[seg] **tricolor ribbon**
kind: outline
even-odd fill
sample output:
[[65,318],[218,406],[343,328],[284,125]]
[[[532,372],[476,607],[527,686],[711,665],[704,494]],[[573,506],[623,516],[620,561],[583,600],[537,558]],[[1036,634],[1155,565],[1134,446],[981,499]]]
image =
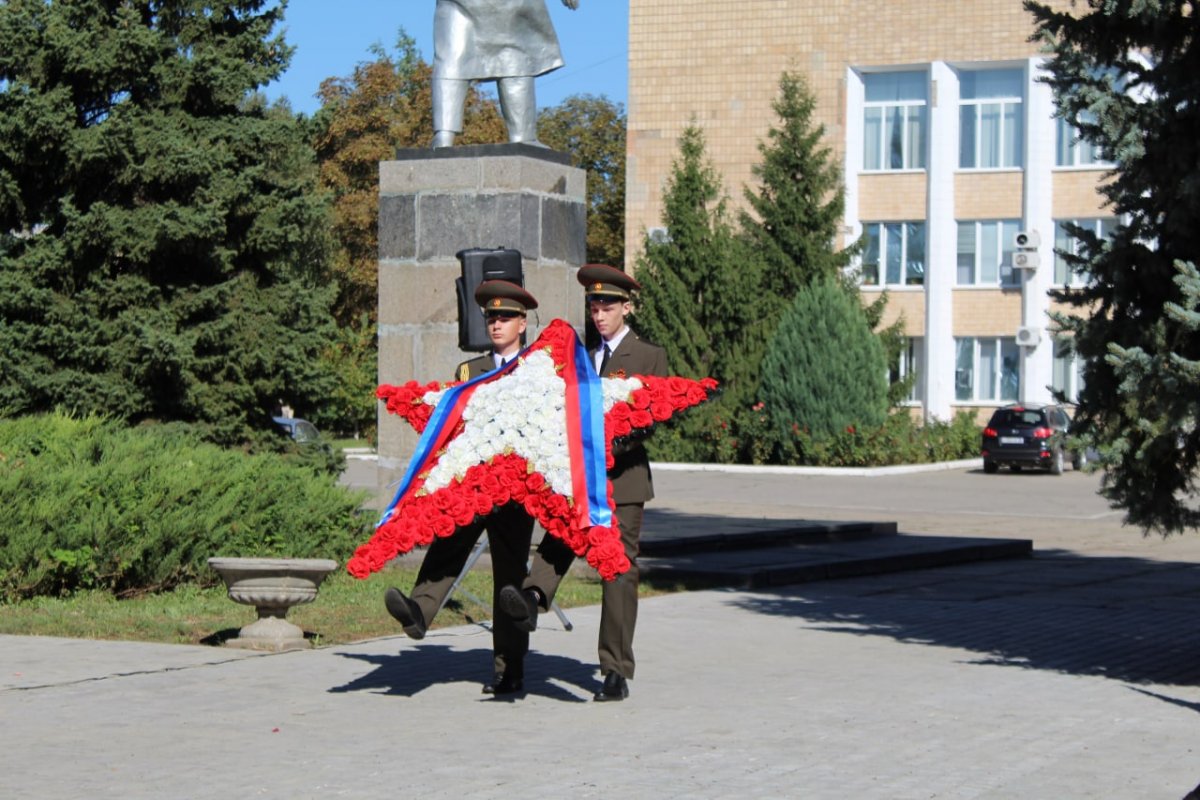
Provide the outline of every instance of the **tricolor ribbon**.
[[603,396],[601,378],[595,372],[585,347],[576,334],[574,344],[566,355],[563,377],[566,384],[566,410],[568,451],[571,469],[573,495],[580,515],[586,514],[591,526],[612,526],[612,513],[608,501]]
[[[601,379],[593,370],[585,347],[574,332],[574,345],[565,349],[562,375],[565,385],[567,439],[575,513],[586,517],[590,525],[608,527],[613,524],[611,509],[608,502],[603,396]],[[388,522],[411,488],[416,477],[431,468],[436,455],[444,449],[462,417],[463,412],[476,388],[505,376],[519,365],[529,348],[525,348],[504,366],[451,388],[441,398],[418,442],[413,456],[392,500],[382,514],[376,529]]]
[[515,368],[526,351],[522,351],[504,366],[448,389],[435,408],[425,429],[422,433],[413,456],[392,500],[383,512],[376,528],[382,526],[390,519],[396,508],[408,492],[415,478],[431,466],[435,455],[443,449],[462,416],[463,411],[477,387],[507,374]]

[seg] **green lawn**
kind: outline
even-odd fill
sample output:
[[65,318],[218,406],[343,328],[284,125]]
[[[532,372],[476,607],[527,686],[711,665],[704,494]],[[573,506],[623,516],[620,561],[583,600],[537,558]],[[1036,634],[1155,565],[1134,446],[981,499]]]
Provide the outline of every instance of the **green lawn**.
[[[102,592],[84,592],[65,598],[37,598],[12,604],[0,604],[0,633],[9,634],[193,644],[218,644],[256,619],[254,608],[230,601],[223,587],[207,588],[187,586],[168,593],[118,600]],[[386,613],[382,599],[385,588],[395,585],[408,593],[415,579],[415,567],[398,567],[379,572],[366,580],[357,580],[340,570],[330,575],[322,585],[315,602],[292,609],[286,618],[302,627],[316,645],[337,644],[401,633],[399,625]],[[569,576],[562,582],[556,600],[564,608],[600,603],[601,586],[598,578]],[[434,628],[490,619],[490,609],[477,606],[458,594],[434,621]],[[491,596],[491,575],[485,570],[472,570],[462,586],[487,602]],[[642,594],[661,593],[645,586]]]

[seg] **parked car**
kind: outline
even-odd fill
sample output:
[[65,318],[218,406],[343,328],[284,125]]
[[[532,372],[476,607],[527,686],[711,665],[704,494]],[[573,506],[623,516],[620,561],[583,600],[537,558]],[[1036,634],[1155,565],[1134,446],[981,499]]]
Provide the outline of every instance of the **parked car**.
[[316,427],[311,423],[305,420],[291,417],[275,416],[272,420],[283,429],[295,441],[302,444],[319,442],[321,437]]
[[[1068,456],[1066,437],[1070,424],[1069,413],[1061,405],[1043,405],[1013,404],[997,409],[983,431],[981,451],[985,473],[996,473],[1001,466],[1009,466],[1015,473],[1026,466],[1043,468],[1054,474],[1062,474]],[[1079,470],[1086,462],[1086,455],[1081,452],[1069,454],[1073,467]]]

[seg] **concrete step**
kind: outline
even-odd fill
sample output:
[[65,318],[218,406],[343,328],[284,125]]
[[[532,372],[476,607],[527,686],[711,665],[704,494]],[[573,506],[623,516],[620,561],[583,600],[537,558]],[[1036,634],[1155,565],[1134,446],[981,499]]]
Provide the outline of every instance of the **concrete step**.
[[724,540],[707,543],[719,546],[688,549],[678,542],[671,542],[665,551],[654,552],[655,546],[644,548],[638,561],[642,578],[649,582],[679,582],[753,589],[833,579],[931,568],[991,559],[1025,557],[1032,554],[1032,540],[913,535],[894,533],[819,541],[812,537],[802,537],[774,544],[766,544],[769,535],[747,537],[756,544],[742,548],[737,547],[738,536],[732,533]]

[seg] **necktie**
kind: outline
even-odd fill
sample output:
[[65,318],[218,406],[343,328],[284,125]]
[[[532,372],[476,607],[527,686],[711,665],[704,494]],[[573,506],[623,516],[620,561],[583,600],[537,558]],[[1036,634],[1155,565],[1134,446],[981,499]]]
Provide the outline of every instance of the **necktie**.
[[611,351],[606,342],[603,346],[603,352],[598,372],[598,376],[599,374],[602,378],[605,374]]

